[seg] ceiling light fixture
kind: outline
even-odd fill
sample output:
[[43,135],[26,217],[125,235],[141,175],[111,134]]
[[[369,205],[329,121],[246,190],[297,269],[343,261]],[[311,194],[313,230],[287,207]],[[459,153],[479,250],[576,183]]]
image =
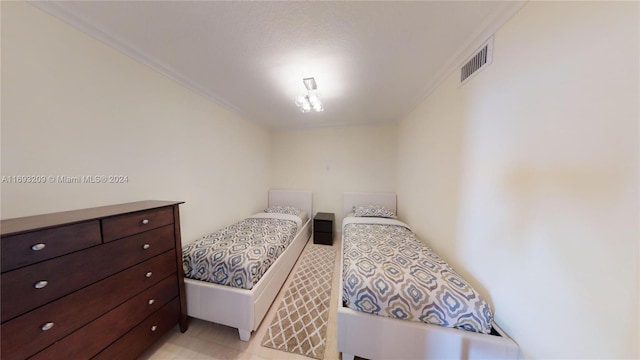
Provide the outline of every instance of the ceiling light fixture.
[[303,113],[310,112],[313,108],[317,113],[324,110],[317,91],[317,85],[314,78],[304,78],[303,81],[308,92],[305,94],[298,95],[295,100],[295,103],[300,109]]

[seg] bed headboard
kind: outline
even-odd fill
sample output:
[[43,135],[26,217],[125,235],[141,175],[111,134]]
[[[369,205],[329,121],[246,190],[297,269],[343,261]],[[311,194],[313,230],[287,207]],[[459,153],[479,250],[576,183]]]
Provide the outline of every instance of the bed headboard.
[[351,213],[354,206],[363,205],[379,205],[383,206],[397,214],[396,201],[396,193],[376,193],[354,192],[345,192],[343,195],[343,219],[347,214]]
[[312,204],[313,193],[309,191],[275,190],[269,190],[268,201],[268,206],[294,206],[305,210],[309,218],[312,219],[314,215],[312,212],[313,210],[313,202]]

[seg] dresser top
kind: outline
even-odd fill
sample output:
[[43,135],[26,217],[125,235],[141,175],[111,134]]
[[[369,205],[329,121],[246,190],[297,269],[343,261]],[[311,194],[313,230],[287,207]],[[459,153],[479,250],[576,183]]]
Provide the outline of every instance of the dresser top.
[[43,229],[61,225],[118,215],[185,203],[182,201],[168,201],[149,200],[105,206],[61,212],[8,219],[0,221],[0,236],[12,235],[23,232]]
[[335,221],[335,217],[334,213],[318,212],[314,218],[314,220],[329,221]]

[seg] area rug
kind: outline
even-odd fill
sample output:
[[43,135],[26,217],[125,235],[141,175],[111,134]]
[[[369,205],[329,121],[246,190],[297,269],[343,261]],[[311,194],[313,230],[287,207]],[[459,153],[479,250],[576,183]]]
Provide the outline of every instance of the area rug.
[[262,341],[262,346],[319,359],[323,359],[326,343],[327,322],[329,313],[333,271],[336,251],[333,246],[309,244],[302,254],[297,268],[269,328]]

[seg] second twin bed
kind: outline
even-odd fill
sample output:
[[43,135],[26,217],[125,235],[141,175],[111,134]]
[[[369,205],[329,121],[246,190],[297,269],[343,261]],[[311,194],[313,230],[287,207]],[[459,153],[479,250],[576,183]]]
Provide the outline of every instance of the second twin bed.
[[518,348],[515,342],[502,333],[493,320],[493,313],[489,304],[452,268],[415,235],[408,225],[395,219],[396,193],[343,193],[343,212],[347,215],[343,222],[341,293],[338,303],[338,351],[342,353],[342,360],[353,359],[355,355],[370,359],[405,358],[409,359],[444,358],[470,359],[475,358],[508,359],[517,358]]
[[243,220],[206,236],[184,247],[183,252],[183,262],[185,270],[185,285],[187,304],[187,312],[189,316],[237,328],[242,341],[248,341],[252,332],[257,329],[297,260],[311,234],[311,227],[309,216],[312,212],[312,193],[307,191],[295,191],[269,190],[268,208],[264,212],[253,215]]

